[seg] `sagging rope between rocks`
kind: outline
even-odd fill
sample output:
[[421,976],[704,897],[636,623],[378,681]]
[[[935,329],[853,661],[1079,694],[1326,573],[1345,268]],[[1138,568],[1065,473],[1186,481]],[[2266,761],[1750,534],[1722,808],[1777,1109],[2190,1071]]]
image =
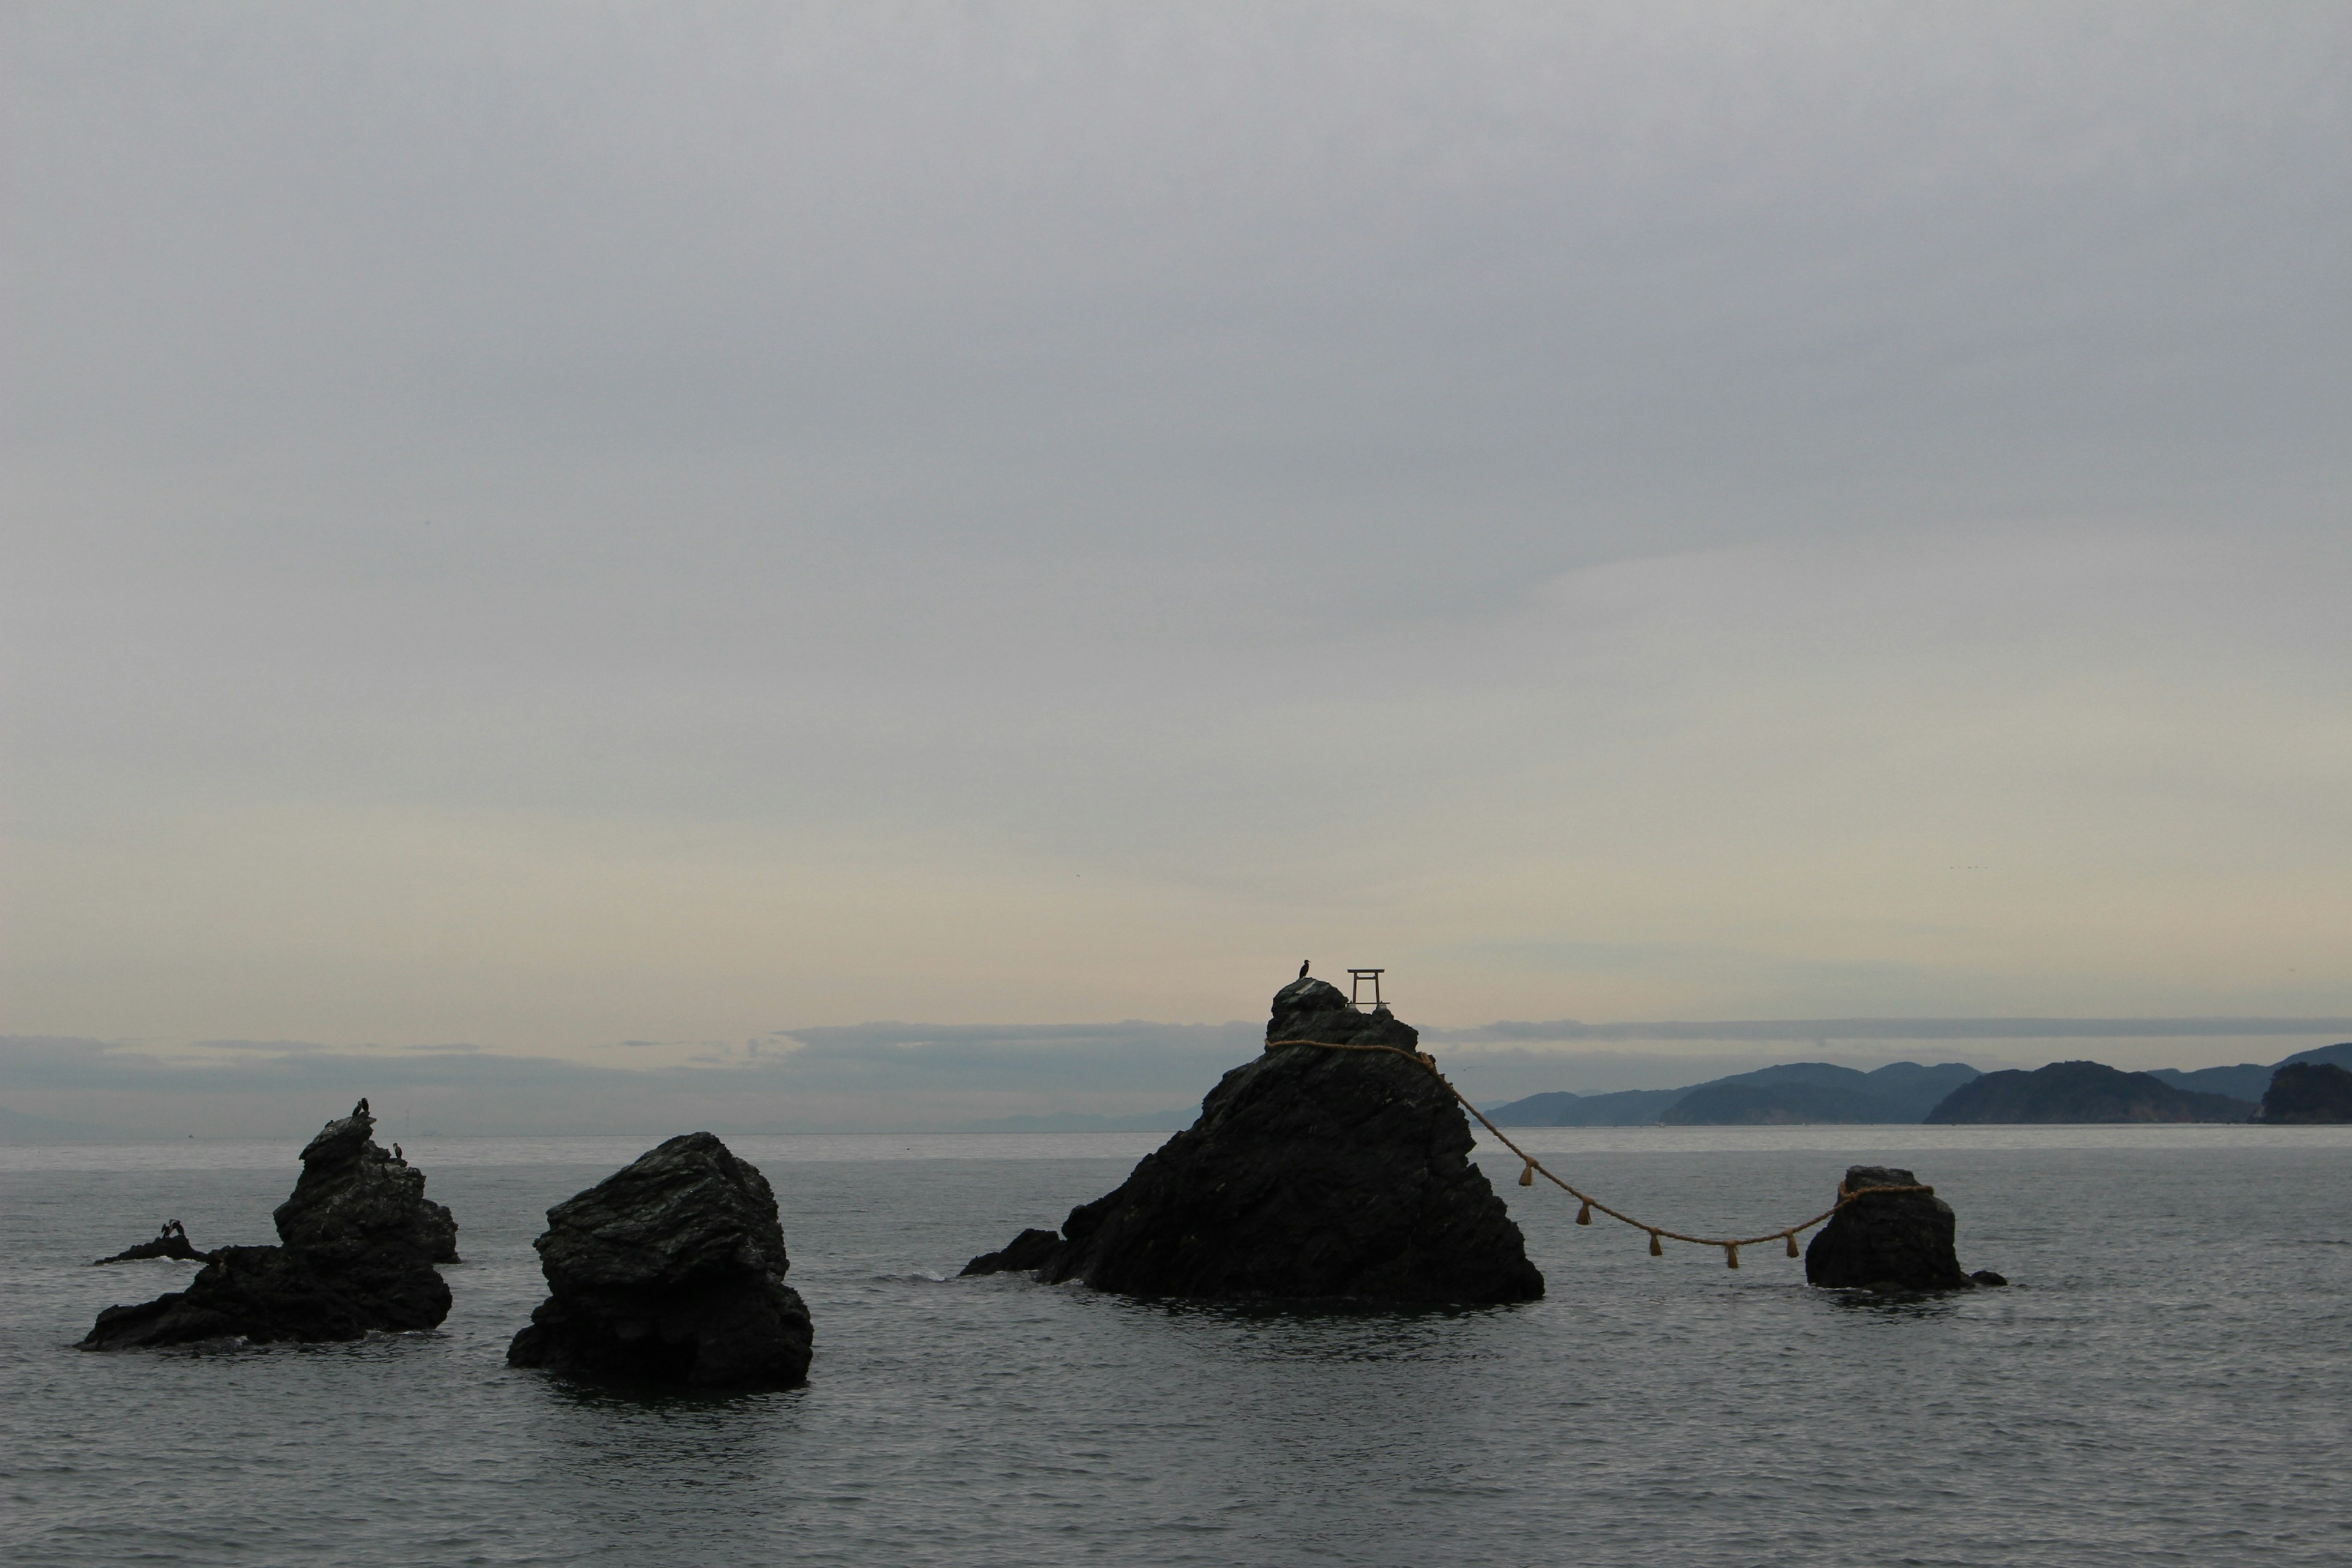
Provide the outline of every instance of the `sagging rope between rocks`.
[[1537,1173],[1580,1201],[1576,1224],[1590,1226],[1595,1209],[1648,1235],[1650,1256],[1663,1256],[1662,1238],[1723,1249],[1728,1268],[1739,1268],[1738,1248],[1785,1238],[1788,1258],[1799,1258],[1798,1235],[1822,1225],[1862,1196],[1898,1194],[1933,1194],[1935,1188],[1926,1185],[1889,1185],[1848,1189],[1841,1180],[1838,1201],[1829,1209],[1801,1223],[1759,1236],[1741,1238],[1709,1238],[1672,1231],[1640,1221],[1580,1191],[1551,1172],[1507,1136],[1442,1075],[1430,1055],[1387,1045],[1301,1040],[1267,1041],[1268,1051],[1286,1045],[1307,1045],[1329,1049],[1393,1054],[1412,1061],[1428,1072],[1502,1144],[1524,1161],[1517,1184],[1531,1185]]

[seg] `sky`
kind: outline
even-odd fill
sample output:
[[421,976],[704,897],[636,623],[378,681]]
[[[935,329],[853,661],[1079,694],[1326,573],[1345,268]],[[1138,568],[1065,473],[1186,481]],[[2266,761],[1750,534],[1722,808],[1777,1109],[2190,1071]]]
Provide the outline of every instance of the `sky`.
[[[531,1115],[608,1124],[660,1077],[770,1124],[904,1124],[1062,1108],[1118,1114],[1196,1099],[1296,969],[1381,965],[1401,1016],[1455,1037],[1497,1092],[1690,1080],[1688,1055],[1784,1059],[1780,1044],[1477,1037],[1498,1020],[2307,1019],[2310,1026],[2101,1036],[2101,1058],[2132,1067],[2269,1059],[2352,1029],[2352,7],[2342,4],[1603,4],[107,5],[0,3],[6,254],[0,700],[0,1106],[161,1125],[299,1087],[324,1061],[464,1102],[489,1062],[544,1086]],[[2091,1048],[2000,1026],[1942,1056],[2024,1066]],[[1898,1037],[1836,1059],[1918,1056]]]

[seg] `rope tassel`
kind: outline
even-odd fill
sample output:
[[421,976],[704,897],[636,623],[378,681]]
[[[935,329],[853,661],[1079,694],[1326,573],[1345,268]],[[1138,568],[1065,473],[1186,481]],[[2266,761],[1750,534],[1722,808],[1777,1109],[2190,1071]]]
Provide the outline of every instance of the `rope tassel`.
[[1523,1186],[1532,1186],[1534,1180],[1535,1167],[1533,1162],[1530,1160],[1526,1162],[1517,1179],[1517,1184]]
[[1793,1230],[1787,1234],[1787,1257],[1793,1258],[1798,1258],[1800,1254],[1796,1234]]
[[1663,1256],[1663,1249],[1659,1233],[1653,1229],[1649,1234],[1649,1254],[1654,1257]]
[[1738,1244],[1735,1243],[1724,1243],[1726,1256],[1727,1267],[1736,1270],[1740,1267],[1738,1257]]
[[1584,1200],[1574,1223],[1582,1226],[1589,1226],[1592,1223],[1591,1204],[1589,1200]]

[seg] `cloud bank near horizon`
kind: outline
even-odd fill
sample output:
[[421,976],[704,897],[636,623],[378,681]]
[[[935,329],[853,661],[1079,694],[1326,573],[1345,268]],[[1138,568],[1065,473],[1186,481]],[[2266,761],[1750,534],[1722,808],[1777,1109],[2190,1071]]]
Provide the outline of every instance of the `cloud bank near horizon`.
[[[415,1134],[649,1131],[691,1124],[726,1132],[906,1131],[955,1129],[1013,1115],[1138,1115],[1192,1105],[1218,1076],[1260,1049],[1262,1025],[1184,1026],[1127,1020],[1113,1024],[1040,1026],[875,1024],[771,1034],[648,1068],[512,1054],[459,1046],[355,1051],[296,1042],[205,1041],[169,1053],[78,1037],[0,1037],[0,1108],[103,1131],[177,1136],[289,1136],[362,1094]],[[1623,1023],[1572,1026],[1501,1023],[1471,1029],[1423,1031],[1451,1079],[1481,1104],[1553,1089],[1586,1092],[1672,1087],[1802,1056],[1868,1068],[1906,1057],[1905,1043],[1990,1046],[1963,1054],[1977,1067],[2037,1066],[2050,1058],[2019,1050],[2024,1043],[2101,1040],[2116,1066],[2201,1066],[2283,1056],[2280,1041],[2314,1044],[2352,1034],[2352,1018],[2120,1019],[1988,1018]],[[1714,1044],[1705,1052],[1592,1050],[1589,1042]],[[1759,1055],[1752,1047],[1769,1041],[1815,1048]]]

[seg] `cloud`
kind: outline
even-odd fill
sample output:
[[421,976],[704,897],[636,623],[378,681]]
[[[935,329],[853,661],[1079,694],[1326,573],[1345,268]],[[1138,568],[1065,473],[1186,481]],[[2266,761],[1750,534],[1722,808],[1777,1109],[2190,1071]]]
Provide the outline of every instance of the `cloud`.
[[[759,1040],[648,1067],[617,1067],[466,1047],[352,1051],[280,1041],[263,1050],[237,1041],[164,1054],[91,1039],[0,1036],[0,1090],[15,1111],[130,1131],[290,1136],[365,1093],[382,1114],[417,1128],[483,1133],[676,1131],[689,1125],[729,1131],[822,1131],[950,1129],[1060,1117],[1069,1125],[1155,1121],[1188,1106],[1261,1048],[1262,1025],[1185,1026],[1129,1020],[1084,1026],[947,1026],[894,1023],[787,1031],[782,1050]],[[2021,1044],[2102,1039],[2129,1065],[2210,1065],[2216,1050],[2182,1053],[2168,1040],[2226,1044],[2231,1061],[2284,1054],[2272,1041],[2352,1036],[2352,1019],[1919,1019],[1883,1018],[1583,1024],[1570,1020],[1423,1031],[1449,1077],[1481,1104],[1542,1090],[1675,1087],[1800,1057],[1864,1067],[1926,1055],[1983,1066],[2042,1065]],[[1587,1049],[1608,1043],[1750,1047],[1693,1051]]]
[[1117,1088],[1198,1093],[1216,1072],[1244,1060],[1262,1045],[1265,1026],[1238,1023],[1215,1026],[1166,1025],[1132,1020],[1106,1025],[1044,1026],[936,1026],[891,1023],[788,1030],[800,1047],[780,1060],[780,1068],[793,1077],[843,1087],[915,1083],[962,1089]]
[[[2343,6],[2095,7],[1699,4],[944,5],[232,6],[16,5],[0,55],[9,193],[1,737],[7,1029],[110,1037],[479,1043],[489,1055],[735,1060],[778,1020],[1244,1017],[1306,952],[1384,963],[1417,1017],[2343,1014],[2352,900],[2352,623],[2342,615],[2352,322],[2352,124]],[[869,1062],[805,1030],[780,1084],[1045,1082],[1099,1048],[1141,1083],[1208,1048],[1191,1038],[897,1039]]]

